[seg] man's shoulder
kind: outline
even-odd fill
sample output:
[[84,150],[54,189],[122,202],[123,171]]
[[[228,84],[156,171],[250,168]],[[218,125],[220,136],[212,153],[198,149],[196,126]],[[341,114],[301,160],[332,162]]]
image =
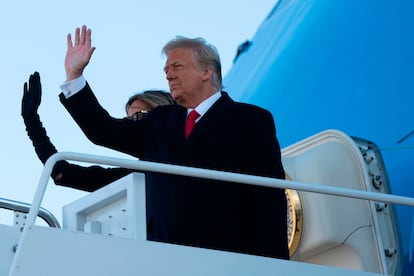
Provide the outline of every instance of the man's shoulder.
[[259,106],[252,104],[244,102],[236,101],[231,98],[228,92],[224,91],[221,92],[222,96],[222,99],[232,104],[237,108],[253,109],[262,110],[263,112],[263,110],[267,111],[265,109]]
[[186,114],[187,110],[183,107],[177,104],[174,104],[170,105],[165,105],[156,107],[152,112],[152,113],[156,114],[157,117],[174,117],[185,116],[182,114]]
[[[227,117],[232,118],[234,124],[238,124],[241,123],[246,126],[246,125],[255,126],[261,126],[271,124],[269,125],[274,125],[274,121],[273,116],[269,111],[259,106],[252,104],[243,102],[233,101],[221,107],[222,112],[225,112]],[[257,124],[257,122],[261,122],[261,124]]]
[[248,113],[252,115],[263,116],[267,116],[271,114],[268,110],[264,108],[257,105],[252,104],[243,102],[236,101],[232,101],[230,107],[232,110],[232,112],[241,113]]
[[164,113],[173,112],[180,112],[185,111],[187,110],[183,107],[177,104],[173,104],[169,105],[164,105],[156,107],[157,112],[166,112]]

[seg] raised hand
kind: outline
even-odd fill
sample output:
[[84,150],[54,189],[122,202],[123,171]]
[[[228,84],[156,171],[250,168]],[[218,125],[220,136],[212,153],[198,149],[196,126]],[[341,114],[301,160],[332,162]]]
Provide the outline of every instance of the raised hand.
[[76,27],[75,34],[74,45],[72,42],[72,37],[70,33],[67,36],[67,50],[65,59],[66,81],[69,81],[77,78],[81,76],[85,67],[87,66],[94,51],[96,47],[91,47],[91,29],[87,29],[87,28],[84,24],[81,29]]
[[32,115],[37,114],[37,111],[39,106],[41,102],[41,97],[42,91],[41,87],[40,76],[38,72],[34,72],[29,78],[29,83],[28,85],[26,81],[24,84],[23,90],[22,107],[22,115],[23,117]]

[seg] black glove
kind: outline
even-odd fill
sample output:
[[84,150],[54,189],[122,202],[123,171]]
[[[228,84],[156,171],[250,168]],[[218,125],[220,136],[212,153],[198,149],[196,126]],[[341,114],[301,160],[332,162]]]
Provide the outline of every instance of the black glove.
[[39,73],[34,71],[34,74],[30,75],[29,82],[29,86],[24,82],[22,104],[22,108],[21,112],[26,128],[27,133],[33,144],[36,153],[43,164],[45,163],[50,156],[57,152],[56,148],[54,146],[47,135],[46,131],[43,126],[39,116],[37,112],[39,106],[41,102],[41,95],[42,91],[41,86]]
[[21,111],[23,118],[37,114],[37,111],[39,106],[41,102],[41,97],[42,91],[41,87],[40,76],[38,72],[34,72],[34,74],[30,75],[29,82],[29,88],[26,81],[24,84],[22,103],[22,109]]

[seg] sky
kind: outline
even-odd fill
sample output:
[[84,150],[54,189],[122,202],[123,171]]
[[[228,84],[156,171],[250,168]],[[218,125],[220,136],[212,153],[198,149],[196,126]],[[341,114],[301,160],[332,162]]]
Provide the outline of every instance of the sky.
[[[134,93],[149,89],[169,89],[163,71],[165,59],[160,53],[164,44],[177,35],[192,37],[202,37],[217,47],[221,57],[223,77],[230,68],[238,46],[245,41],[252,38],[255,32],[278,0],[261,0],[256,2],[249,0],[217,0],[203,1],[185,0],[167,1],[161,0],[141,1],[133,0],[105,1],[88,1],[74,0],[67,2],[47,0],[23,1],[3,1],[0,5],[0,28],[1,32],[0,69],[1,96],[0,111],[2,127],[0,149],[2,155],[0,166],[3,177],[0,183],[0,197],[17,201],[31,203],[33,199],[43,168],[35,153],[30,140],[28,139],[20,112],[23,84],[34,71],[40,72],[43,91],[42,103],[39,109],[39,114],[51,140],[59,151],[78,152],[132,159],[130,156],[92,144],[83,134],[58,100],[59,86],[65,81],[65,73],[63,63],[66,50],[66,35],[84,24],[92,29],[92,43],[96,48],[91,60],[84,73],[101,104],[115,117],[125,117],[124,105],[127,99]],[[74,201],[87,194],[70,188],[60,187],[50,181],[41,206],[52,212],[61,223],[62,206]],[[11,215],[0,210],[0,221],[9,219]]]

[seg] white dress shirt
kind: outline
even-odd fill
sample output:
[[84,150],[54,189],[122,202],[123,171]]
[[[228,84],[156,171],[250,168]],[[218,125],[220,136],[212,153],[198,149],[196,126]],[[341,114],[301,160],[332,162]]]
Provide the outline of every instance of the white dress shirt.
[[[218,90],[217,92],[213,94],[213,95],[206,99],[198,105],[195,109],[200,115],[196,120],[197,123],[200,119],[210,108],[221,96],[221,94]],[[188,114],[194,109],[187,109],[187,117],[188,115]]]
[[68,98],[73,95],[80,91],[81,89],[85,87],[86,83],[86,81],[83,75],[78,78],[70,81],[64,82],[60,87],[62,91],[66,98]]

